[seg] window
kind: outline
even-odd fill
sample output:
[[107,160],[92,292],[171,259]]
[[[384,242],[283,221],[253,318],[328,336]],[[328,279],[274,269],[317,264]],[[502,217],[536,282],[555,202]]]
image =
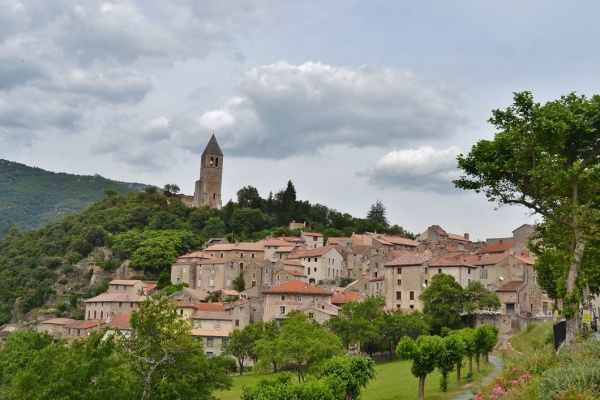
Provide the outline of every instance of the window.
[[226,286],[230,286],[231,284],[231,279],[227,279],[226,282]]
[[309,319],[314,319],[314,313],[313,312],[309,312]]
[[206,339],[206,343],[207,347],[212,347],[214,343],[214,338],[211,337]]
[[281,301],[285,301],[286,300],[286,296],[285,295],[281,295]]
[[410,291],[409,294],[409,298],[410,300],[414,300],[414,291]]
[[255,256],[255,254],[253,253],[251,253],[251,258],[254,258]]
[[438,269],[438,274],[441,274],[442,273],[442,269],[440,269],[442,268]]
[[426,285],[427,287],[428,281],[429,280],[424,280],[425,287]]
[[[468,269],[468,273],[470,276],[471,272],[471,269]],[[487,274],[487,271],[486,272]]]
[[280,306],[280,314],[283,315],[285,314],[286,310],[285,306]]
[[397,269],[397,273],[399,276],[402,272],[402,269],[403,268],[399,267]]
[[317,258],[315,256],[314,261],[315,262],[317,262]]
[[396,300],[401,300],[401,293],[402,292],[398,291],[396,293]]
[[402,282],[401,278],[400,280],[399,278],[397,281],[397,286],[401,286]]
[[297,302],[301,302],[302,300],[302,296],[300,295],[296,295],[295,297],[295,301]]
[[239,327],[240,323],[239,319],[236,319],[235,322],[235,326],[238,327]]
[[220,258],[224,258],[224,253],[220,253]]
[[216,320],[215,323],[215,327],[216,329],[220,329],[221,327],[221,322],[220,320]]
[[[480,279],[487,279],[488,275],[488,271],[483,269],[483,266],[482,269],[480,271]],[[469,271],[470,273],[470,270]]]
[[288,281],[289,277],[290,276],[286,274],[285,277],[285,281]]
[[426,274],[428,274],[428,267],[425,267],[424,272]]
[[197,282],[197,287],[201,287],[202,282],[201,279],[198,279]]
[[122,302],[119,302],[119,306],[121,309],[122,305]]
[[210,166],[212,166],[214,161],[214,158],[212,157],[210,157]]
[[219,158],[217,157],[216,156],[215,162],[215,166],[218,167],[219,162]]

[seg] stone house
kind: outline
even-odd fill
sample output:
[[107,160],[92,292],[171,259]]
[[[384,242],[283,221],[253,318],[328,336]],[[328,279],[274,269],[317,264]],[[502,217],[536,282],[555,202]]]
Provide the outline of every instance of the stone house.
[[342,272],[342,276],[356,279],[365,273],[365,266],[370,254],[370,246],[366,245],[344,246],[340,245],[341,252],[343,257]]
[[306,314],[309,320],[316,322],[320,324],[324,323],[332,317],[337,317],[340,313],[340,308],[334,305],[321,301],[317,301],[301,309],[302,312]]
[[429,283],[428,279],[431,278],[437,274],[443,273],[452,276],[464,289],[471,281],[478,280],[476,277],[476,273],[477,267],[469,263],[462,257],[453,253],[447,253],[429,262],[429,277],[424,283],[427,287]]
[[213,259],[206,259],[200,262],[197,268],[197,279],[195,289],[205,291],[209,293],[225,290],[230,290],[234,289],[234,281],[240,274],[240,264],[236,261],[232,259]]
[[37,332],[42,333],[47,333],[52,336],[53,336],[55,340],[62,339],[65,331],[65,327],[77,321],[70,318],[53,318],[48,320],[40,322],[37,326]]
[[183,283],[187,284],[189,288],[195,289],[197,286],[197,279],[199,262],[214,258],[200,251],[198,251],[178,257],[176,263],[171,266],[171,283],[174,285]]
[[420,294],[424,291],[429,281],[429,271],[428,262],[432,256],[429,252],[407,252],[407,253],[385,264],[385,279],[384,283],[386,286],[385,292],[386,304],[387,309],[401,309],[405,311],[422,310],[423,306],[419,298]]
[[107,325],[103,322],[99,321],[88,320],[83,321],[76,321],[63,327],[63,333],[62,337],[69,339],[76,339],[87,338],[91,333],[96,332],[100,332]]
[[304,239],[305,241],[305,249],[309,250],[311,249],[315,249],[321,247],[323,247],[323,241],[324,237],[323,234],[315,232],[308,232],[302,231],[300,237]]
[[146,284],[140,280],[113,280],[109,282],[109,287],[107,291],[97,296],[85,301],[85,320],[106,321],[118,315],[128,315],[139,308],[139,303],[146,299],[145,292]]
[[242,242],[222,244],[217,244],[207,247],[203,252],[214,258],[228,260],[234,260],[238,262],[242,270],[248,263],[253,262],[260,265],[265,259],[265,252],[264,241],[260,241],[258,242]]
[[267,289],[263,291],[263,311],[264,309],[263,321],[268,322],[272,320],[283,320],[291,310],[301,310],[306,307],[319,301],[327,304],[331,304],[332,292],[297,280],[291,280],[280,285]]
[[333,281],[338,280],[341,276],[343,259],[342,255],[336,246],[325,246],[311,250],[297,251],[289,257],[289,260],[297,260],[301,262],[304,267],[304,272],[308,277],[310,283],[320,284],[326,281]]
[[282,269],[278,271],[273,275],[273,285],[279,285],[288,281],[295,280],[293,279],[300,281],[304,283],[308,283],[308,277],[303,273],[295,269]]
[[362,301],[368,297],[363,293],[350,291],[352,292],[344,292],[338,293],[332,296],[331,303],[336,306],[342,308],[346,303],[351,302],[358,302]]

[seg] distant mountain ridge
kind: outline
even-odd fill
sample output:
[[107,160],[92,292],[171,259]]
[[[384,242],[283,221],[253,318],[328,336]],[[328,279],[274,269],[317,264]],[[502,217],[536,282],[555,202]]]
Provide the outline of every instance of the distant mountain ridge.
[[105,192],[110,189],[115,190],[120,194],[142,191],[150,185],[115,181],[97,175],[91,176],[52,172],[11,161],[0,159],[0,238],[4,237],[12,227],[16,227],[23,231],[40,228],[51,222],[59,220],[66,215],[79,212],[105,197]]

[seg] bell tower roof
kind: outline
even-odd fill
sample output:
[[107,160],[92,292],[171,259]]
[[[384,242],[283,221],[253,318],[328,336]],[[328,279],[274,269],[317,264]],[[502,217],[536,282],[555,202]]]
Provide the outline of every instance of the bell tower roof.
[[223,154],[219,146],[215,137],[214,133],[213,133],[211,138],[208,143],[202,155],[211,154],[216,155],[223,156]]

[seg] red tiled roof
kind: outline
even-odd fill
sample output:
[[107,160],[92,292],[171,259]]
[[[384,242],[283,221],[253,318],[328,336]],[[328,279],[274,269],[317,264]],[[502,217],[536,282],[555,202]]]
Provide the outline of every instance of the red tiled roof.
[[107,293],[105,292],[93,298],[89,299],[85,301],[86,303],[101,302],[141,302],[146,300],[146,296],[142,296],[135,294],[122,293],[118,294],[114,293]]
[[283,269],[284,272],[294,276],[301,277],[305,277],[308,276],[303,273],[299,272],[295,270],[289,270]]
[[351,301],[355,301],[364,296],[362,293],[358,292],[350,292],[346,293],[340,293],[333,296],[332,296],[331,300],[332,304],[344,304]]
[[476,254],[497,253],[501,253],[505,252],[513,247],[517,246],[518,242],[514,241],[510,241],[512,242],[497,243],[482,247],[476,251]]
[[87,329],[91,328],[96,327],[102,324],[102,322],[98,321],[90,320],[87,320],[83,321],[76,321],[72,323],[67,326],[69,329]]
[[284,259],[285,260],[280,260],[283,265],[298,267],[303,267],[303,266],[300,261]]
[[514,257],[520,260],[526,264],[529,265],[534,265],[536,261],[536,258],[523,256],[518,255],[514,255]]
[[512,281],[503,285],[497,289],[495,290],[498,292],[512,292],[516,291],[520,289],[525,285],[523,281]]
[[315,232],[307,232],[303,231],[301,234],[301,235],[306,236],[311,236],[322,237],[325,236],[321,233]]
[[460,255],[450,253],[446,253],[436,260],[432,262],[428,265],[431,267],[447,267],[462,266],[472,268],[476,268],[476,266],[469,263]]
[[109,282],[109,285],[120,285],[133,286],[137,283],[142,281],[139,280],[113,280]]
[[194,306],[197,310],[202,311],[224,311],[224,305],[221,303],[195,303]]
[[296,280],[291,280],[276,287],[274,287],[264,290],[263,293],[272,294],[286,293],[301,294],[313,294],[328,295],[332,295],[332,293],[325,289],[313,286],[303,282]]
[[191,332],[193,336],[210,337],[228,337],[231,332],[231,330],[224,329],[222,330],[214,330],[204,329],[194,328]]
[[298,251],[297,252],[290,255],[289,258],[291,259],[307,257],[316,257],[321,256],[327,252],[332,249],[337,249],[338,247],[339,246],[331,245],[327,245],[329,246],[325,246],[313,249],[308,250]]
[[369,250],[371,246],[367,245],[353,245],[349,251],[349,252],[355,254],[362,254],[368,250]]
[[113,317],[112,318],[108,324],[107,324],[109,328],[123,330],[131,330],[130,319],[131,315],[117,315]]

